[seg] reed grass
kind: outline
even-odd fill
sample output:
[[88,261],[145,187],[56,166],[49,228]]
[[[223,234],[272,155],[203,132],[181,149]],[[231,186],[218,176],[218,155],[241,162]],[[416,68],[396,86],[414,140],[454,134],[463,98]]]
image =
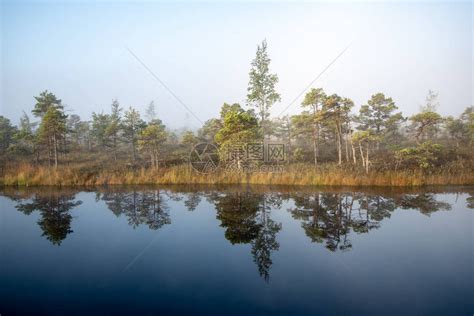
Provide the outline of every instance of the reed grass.
[[334,186],[390,186],[394,187],[407,186],[446,185],[474,185],[474,171],[470,168],[456,168],[449,166],[427,173],[428,172],[406,170],[394,171],[373,171],[366,174],[361,170],[337,166],[330,164],[316,168],[305,164],[288,165],[283,173],[273,173],[269,172],[245,174],[241,173],[228,173],[221,171],[210,174],[199,174],[187,165],[182,165],[156,169],[148,169],[142,168],[133,170],[119,166],[111,168],[84,165],[60,166],[56,169],[43,166],[36,166],[24,164],[15,167],[6,168],[0,178],[0,185],[9,186],[37,186],[41,185],[58,186],[78,186],[159,184],[238,184],[293,185]]

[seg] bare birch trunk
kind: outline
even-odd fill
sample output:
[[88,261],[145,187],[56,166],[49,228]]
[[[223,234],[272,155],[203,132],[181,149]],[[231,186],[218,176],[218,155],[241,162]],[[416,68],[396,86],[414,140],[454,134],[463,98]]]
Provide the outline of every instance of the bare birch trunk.
[[349,156],[348,145],[347,134],[344,135],[345,149],[345,153],[346,161],[348,164],[349,160]]
[[352,151],[353,163],[355,165],[357,164],[356,153],[355,148],[353,143],[352,134],[351,132],[350,137],[350,142]]
[[370,165],[369,156],[369,142],[367,142],[366,149],[366,162],[365,160],[366,168],[366,172],[368,175],[369,169],[369,163]]
[[337,130],[337,136],[338,160],[338,165],[341,165],[342,163],[342,143],[340,130],[338,125]]
[[362,164],[362,166],[366,167],[365,166],[365,160],[364,156],[361,142],[359,142],[359,148]]

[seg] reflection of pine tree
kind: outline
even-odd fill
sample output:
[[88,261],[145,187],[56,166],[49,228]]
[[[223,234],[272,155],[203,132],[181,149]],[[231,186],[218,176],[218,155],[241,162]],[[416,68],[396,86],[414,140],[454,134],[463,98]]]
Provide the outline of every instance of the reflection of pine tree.
[[320,194],[316,193],[314,196],[310,195],[298,195],[294,196],[296,208],[291,210],[293,218],[303,221],[302,226],[306,234],[311,240],[313,242],[322,243],[327,236],[325,228],[324,219],[326,213],[321,205],[320,200]]
[[269,279],[269,271],[272,264],[271,255],[272,251],[278,251],[279,247],[279,244],[276,239],[276,234],[282,229],[281,223],[275,223],[271,218],[270,220],[266,202],[266,198],[264,194],[261,204],[260,210],[259,223],[260,228],[256,238],[252,242],[252,253],[254,261],[258,267],[259,273],[267,282]]
[[71,226],[72,217],[69,211],[83,202],[79,201],[75,201],[75,194],[65,194],[63,195],[54,193],[52,194],[38,194],[34,196],[30,202],[21,202],[15,207],[20,211],[28,215],[35,211],[39,211],[41,215],[41,218],[38,223],[43,232],[42,236],[44,236],[55,245],[60,245],[62,241],[66,238],[69,233],[72,233]]
[[223,195],[216,195],[210,198],[214,201],[217,214],[217,219],[221,221],[221,225],[219,226],[226,228],[225,236],[232,244],[241,243],[249,243],[257,237],[259,226],[256,222],[256,216],[259,206],[259,195],[248,192],[234,192]]
[[312,242],[323,243],[331,251],[351,249],[352,245],[349,238],[351,230],[357,233],[366,233],[375,228],[379,228],[382,220],[386,218],[390,218],[392,213],[397,207],[418,209],[421,213],[428,214],[440,210],[450,210],[450,204],[437,201],[432,193],[412,194],[391,197],[361,193],[318,193],[312,194],[298,193],[293,196],[295,208],[289,210],[294,218],[301,221],[303,229]]
[[187,195],[187,199],[184,203],[188,211],[194,211],[197,207],[201,201],[201,195],[202,194],[193,192],[194,193],[190,193]]
[[168,206],[166,205],[163,197],[159,190],[155,190],[150,192],[144,192],[141,197],[142,199],[139,207],[140,221],[147,224],[151,229],[157,229],[167,224],[171,223]]
[[[390,217],[390,213],[397,207],[392,199],[388,199],[379,196],[371,197],[361,194],[321,193],[309,194],[301,193],[294,196],[295,208],[289,210],[294,218],[302,221],[302,226],[307,236],[314,242],[321,243],[325,242],[325,247],[332,251],[341,250],[347,250],[353,247],[349,237],[351,229],[359,233],[365,233],[374,228],[379,228],[379,221],[386,217]],[[359,206],[358,210],[354,207],[356,200]]]
[[169,212],[169,208],[164,197],[165,193],[163,193],[159,190],[148,190],[139,192],[135,191],[129,192],[106,192],[102,194],[101,199],[104,200],[109,209],[117,216],[123,215],[127,217],[129,225],[135,228],[142,224],[148,225],[150,229],[157,229],[167,224],[171,223]]
[[327,233],[326,246],[329,250],[334,251],[338,249],[343,250],[351,248],[352,244],[348,238],[348,234],[350,230],[350,214],[348,217],[342,199],[342,194],[326,194],[321,197],[327,211],[325,227]]
[[241,243],[250,243],[252,247],[251,252],[260,274],[265,280],[269,280],[269,271],[272,264],[271,253],[279,249],[279,245],[276,239],[276,235],[281,229],[281,224],[278,224],[269,218],[269,213],[270,205],[277,208],[281,203],[281,197],[278,195],[272,195],[258,194],[249,191],[245,192],[229,192],[224,195],[218,194],[210,195],[210,200],[214,202],[217,212],[217,217],[221,222],[221,227],[226,228],[225,236],[232,244]]
[[437,201],[433,193],[424,193],[422,194],[417,194],[403,195],[400,199],[400,206],[404,209],[417,209],[423,214],[429,216],[431,213],[442,210],[450,210],[451,206],[449,203]]

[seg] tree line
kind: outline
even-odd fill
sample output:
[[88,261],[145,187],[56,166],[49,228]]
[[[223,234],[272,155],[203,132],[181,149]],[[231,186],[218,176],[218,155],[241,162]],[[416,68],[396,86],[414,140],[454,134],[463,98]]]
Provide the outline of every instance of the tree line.
[[157,116],[154,103],[150,103],[144,116],[134,107],[123,108],[117,100],[113,100],[108,112],[92,113],[91,120],[83,120],[76,114],[67,115],[61,99],[49,91],[44,91],[35,97],[35,103],[31,113],[35,121],[27,113],[23,113],[18,126],[14,126],[7,117],[0,116],[0,156],[3,167],[7,162],[27,162],[55,167],[62,163],[91,163],[99,158],[117,163],[154,168],[184,163],[193,145],[200,142],[216,142],[224,155],[233,144],[260,141],[279,141],[286,144],[286,163],[305,163],[317,166],[329,163],[361,169],[368,173],[370,169],[415,169],[428,170],[453,162],[470,163],[473,152],[474,128],[474,107],[469,105],[459,117],[443,117],[436,111],[439,105],[437,93],[430,90],[418,113],[405,117],[392,98],[382,93],[375,93],[357,112],[353,111],[354,103],[350,98],[328,93],[321,88],[311,88],[304,97],[299,114],[270,118],[272,106],[281,99],[276,89],[279,77],[270,71],[270,60],[267,50],[267,44],[264,40],[257,48],[255,59],[251,63],[246,105],[223,103],[219,117],[207,120],[197,131],[186,130],[178,131],[167,128]]

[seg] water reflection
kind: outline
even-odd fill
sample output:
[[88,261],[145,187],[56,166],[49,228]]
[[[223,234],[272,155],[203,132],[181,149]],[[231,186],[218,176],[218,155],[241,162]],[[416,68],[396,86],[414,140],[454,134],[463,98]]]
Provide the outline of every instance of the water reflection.
[[82,203],[81,201],[75,200],[75,194],[66,194],[53,192],[52,192],[34,194],[29,200],[19,199],[16,208],[21,212],[27,215],[29,215],[37,211],[39,212],[41,217],[38,223],[43,232],[42,236],[45,236],[53,244],[59,246],[64,239],[72,232],[71,225],[72,217],[70,213],[71,210]]
[[251,244],[251,251],[254,261],[258,268],[259,273],[267,282],[269,278],[269,271],[272,264],[271,253],[279,250],[279,244],[276,239],[276,235],[280,231],[282,227],[281,223],[277,223],[270,218],[269,214],[271,210],[280,208],[281,204],[281,199],[278,195],[272,194],[258,194],[247,191],[242,192],[231,192],[224,194],[217,193],[209,196],[209,200],[214,204],[217,214],[216,218],[221,221],[221,227],[225,227],[225,238],[233,244]]
[[[381,227],[383,221],[389,219],[396,209],[412,209],[428,216],[434,212],[451,209],[451,205],[444,201],[438,201],[436,193],[424,192],[416,193],[340,192],[336,191],[312,192],[308,190],[296,192],[282,190],[277,192],[259,188],[239,188],[225,190],[190,188],[185,189],[129,188],[100,188],[95,191],[95,199],[97,203],[103,202],[110,211],[118,217],[126,217],[129,225],[134,228],[144,224],[154,231],[171,224],[171,210],[181,204],[189,211],[195,211],[204,200],[215,209],[216,218],[220,227],[224,228],[224,237],[232,244],[248,244],[254,262],[261,277],[268,282],[272,263],[272,255],[279,250],[278,234],[282,231],[282,223],[275,219],[274,213],[281,211],[288,211],[292,218],[300,222],[302,230],[311,242],[322,245],[331,252],[340,251],[348,251],[354,247],[350,234],[364,234]],[[28,215],[38,211],[40,216],[38,224],[47,240],[57,246],[72,233],[71,224],[73,217],[70,212],[83,202],[75,197],[80,192],[72,189],[57,191],[53,189],[39,189],[32,191],[5,189],[1,194],[15,201],[16,210]],[[474,200],[472,192],[466,202],[468,207],[473,208]]]
[[132,192],[114,191],[109,191],[96,193],[96,201],[103,200],[107,206],[117,217],[122,215],[127,217],[129,225],[135,228],[142,224],[147,226],[151,229],[156,230],[167,224],[171,224],[171,222],[167,200],[171,198],[162,190],[151,190],[139,191],[133,190]]
[[471,209],[474,209],[474,194],[471,193],[469,197],[467,199],[467,207]]
[[452,206],[448,203],[444,202],[440,202],[436,200],[434,194],[424,193],[422,194],[408,194],[401,197],[399,203],[401,208],[406,209],[415,209],[421,212],[421,213],[429,216],[431,213],[442,210],[450,210]]

